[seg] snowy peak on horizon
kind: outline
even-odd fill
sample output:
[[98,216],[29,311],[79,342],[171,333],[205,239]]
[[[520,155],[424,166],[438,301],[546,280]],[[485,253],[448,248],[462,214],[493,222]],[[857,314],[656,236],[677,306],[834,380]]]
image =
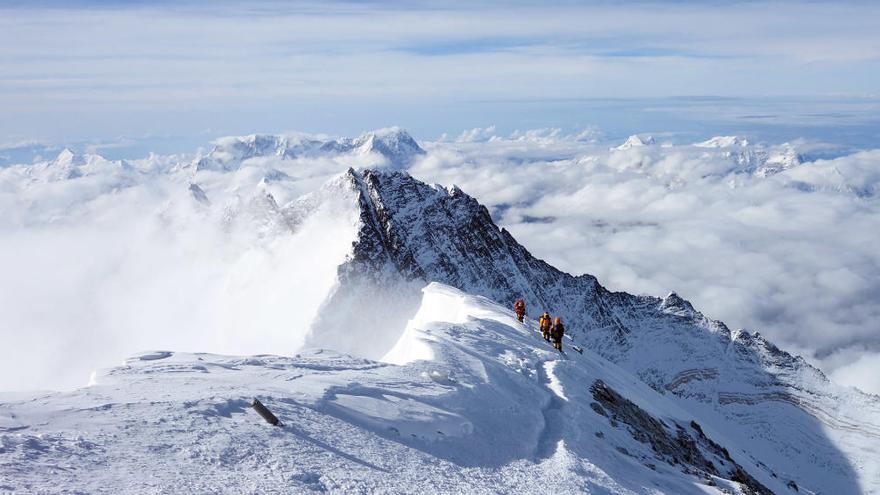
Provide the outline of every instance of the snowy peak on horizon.
[[25,174],[33,180],[44,182],[54,182],[78,179],[82,177],[95,176],[114,176],[127,175],[134,170],[125,160],[109,160],[99,154],[89,153],[78,153],[68,148],[64,148],[56,157],[50,160],[36,163],[25,168]]
[[390,127],[372,131],[364,134],[352,142],[353,147],[363,154],[374,152],[386,157],[392,165],[399,167],[406,166],[417,156],[425,154],[425,150],[404,130],[398,127]]
[[764,177],[778,173],[795,167],[802,164],[803,160],[801,156],[792,145],[788,143],[784,144],[766,153],[762,165],[756,168],[755,175],[760,177]]
[[[76,154],[68,148],[64,148],[54,159],[35,165],[36,175],[47,181],[54,181],[72,179],[82,176],[81,166],[87,162],[86,156]],[[103,160],[103,157],[92,157],[94,158]]]
[[769,148],[746,145],[731,147],[719,147],[725,150],[724,155],[731,159],[738,167],[741,172],[760,178],[766,178],[796,167],[803,163],[801,156],[790,143],[783,144]]
[[[236,172],[249,167],[263,170],[266,182],[283,181],[303,174],[312,175],[340,172],[351,166],[358,168],[388,168],[405,171],[416,165],[420,157],[430,156],[447,161],[449,152],[460,153],[459,147],[483,146],[491,153],[500,152],[503,156],[511,146],[526,153],[518,162],[543,160],[556,163],[593,163],[606,165],[616,172],[637,172],[674,184],[707,178],[726,178],[737,184],[743,177],[768,178],[810,162],[809,146],[799,142],[770,145],[751,143],[741,136],[717,136],[698,143],[656,146],[654,138],[643,134],[632,135],[621,145],[609,148],[605,144],[584,143],[576,136],[566,136],[550,133],[551,138],[534,140],[500,139],[477,143],[431,142],[427,151],[401,127],[390,127],[367,132],[354,138],[301,133],[261,134],[222,137],[213,141],[213,148],[205,154],[160,156],[152,154],[146,158],[134,160],[108,160],[96,154],[74,152],[65,148],[53,159],[31,164],[17,164],[0,170],[15,169],[28,178],[50,182],[77,178],[81,176],[102,173],[118,174],[118,169],[134,168],[147,174],[184,172],[193,181],[200,181],[199,172]],[[871,188],[855,184],[836,185],[841,182],[850,182],[845,175],[833,180],[835,189],[866,195]],[[804,190],[830,189],[824,184],[806,183],[793,185]],[[559,151],[547,152],[546,146],[557,146]],[[133,176],[120,184],[130,184],[135,180]],[[523,150],[523,143],[536,149]]]
[[722,150],[723,154],[734,162],[741,172],[760,178],[765,178],[790,169],[802,164],[804,160],[791,143],[783,143],[779,145],[767,147],[751,145],[747,139],[736,136],[717,136],[708,140],[694,144],[693,147]]
[[[677,145],[666,143],[659,147],[653,146],[656,142],[652,137],[643,135],[632,135],[622,145],[608,149],[613,158],[618,151],[628,151],[614,158],[614,162],[644,173],[654,173],[649,165],[670,156],[693,156],[699,159],[688,162],[688,166],[697,167],[698,177],[747,175],[758,178],[766,178],[799,166],[805,162],[803,156],[799,153],[795,144],[785,142],[777,145],[756,145],[739,136],[716,136],[701,142]],[[686,169],[677,170],[664,167],[661,174],[667,175],[671,173],[680,176],[680,180],[687,180],[683,176],[691,172]]]
[[70,166],[81,165],[85,163],[85,157],[82,155],[78,155],[68,148],[64,148],[57,156],[52,162],[61,166]]
[[705,148],[719,148],[742,147],[748,146],[749,142],[748,140],[739,136],[715,136],[705,141],[694,143],[693,146]]
[[392,127],[367,132],[356,138],[331,138],[326,136],[295,133],[296,134],[232,136],[215,140],[214,147],[206,156],[198,157],[193,161],[196,171],[203,170],[229,171],[238,169],[246,160],[257,158],[269,158],[273,157],[284,160],[306,157],[333,157],[346,155],[373,156],[378,159],[368,163],[372,166],[389,166],[393,168],[401,168],[407,166],[418,156],[426,153],[413,138],[404,130],[398,127]]
[[618,150],[622,151],[631,149],[635,147],[640,147],[647,146],[655,144],[655,141],[653,137],[648,135],[646,136],[634,135],[630,135],[624,143],[612,149],[613,150]]

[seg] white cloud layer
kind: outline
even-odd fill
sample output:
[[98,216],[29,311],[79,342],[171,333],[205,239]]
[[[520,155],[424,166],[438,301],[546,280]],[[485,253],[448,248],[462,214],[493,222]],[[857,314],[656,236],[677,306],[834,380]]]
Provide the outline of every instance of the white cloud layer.
[[[296,236],[274,222],[264,195],[269,192],[283,202],[314,189],[346,166],[329,158],[285,163],[293,178],[281,176],[275,183],[260,182],[272,176],[271,160],[257,159],[236,172],[224,173],[174,169],[180,164],[176,158],[158,157],[132,162],[109,162],[95,156],[46,163],[0,169],[0,340],[0,389],[68,388],[86,385],[91,370],[117,364],[127,356],[144,349],[173,349],[232,354],[291,353],[301,345],[310,322],[332,283],[354,235],[354,220],[331,210],[317,213],[299,227]],[[201,203],[189,189],[191,179],[197,181],[207,200]]]

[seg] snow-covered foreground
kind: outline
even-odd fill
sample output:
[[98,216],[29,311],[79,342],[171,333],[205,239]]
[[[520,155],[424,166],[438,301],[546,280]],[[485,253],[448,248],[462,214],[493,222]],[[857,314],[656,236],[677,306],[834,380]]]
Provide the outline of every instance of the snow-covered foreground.
[[[436,283],[426,287],[420,310],[387,358],[400,364],[371,361],[313,348],[294,357],[266,356],[239,357],[165,352],[143,353],[114,368],[97,373],[89,387],[68,393],[0,395],[0,491],[24,492],[251,493],[324,491],[354,493],[499,493],[742,493],[745,486],[730,479],[788,494],[787,481],[753,462],[736,443],[693,421],[693,417],[631,375],[587,350],[560,354],[541,339],[532,322],[518,324],[511,313],[487,300]],[[249,406],[257,397],[283,421],[281,428],[268,425]]]

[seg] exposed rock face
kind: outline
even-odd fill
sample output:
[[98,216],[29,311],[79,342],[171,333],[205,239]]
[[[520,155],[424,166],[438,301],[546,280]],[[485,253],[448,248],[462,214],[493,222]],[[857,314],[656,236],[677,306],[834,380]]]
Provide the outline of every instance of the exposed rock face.
[[[821,372],[757,335],[728,329],[723,323],[707,318],[676,294],[661,298],[608,291],[591,275],[572,276],[533,256],[506,231],[495,226],[487,209],[458,188],[427,185],[402,172],[350,170],[329,187],[345,190],[360,211],[359,231],[349,259],[338,269],[339,285],[326,301],[309,343],[379,359],[395,342],[376,341],[370,346],[349,347],[346,335],[355,327],[367,333],[378,326],[402,329],[419,304],[419,289],[429,282],[441,282],[506,305],[523,296],[532,319],[545,309],[562,318],[573,341],[630,371],[660,393],[672,394],[703,423],[753,441],[755,448],[786,452],[786,464],[772,467],[780,473],[801,471],[806,464],[817,466],[815,480],[796,480],[800,486],[823,487],[822,477],[852,478],[852,468],[826,435],[827,428],[843,437],[867,435],[880,442],[880,425],[865,422],[880,416],[880,400],[830,383]],[[312,199],[291,204],[283,210],[288,218],[303,218]],[[859,403],[865,415],[844,403]]]
[[[511,302],[525,296],[533,315],[545,308],[562,317],[573,330],[602,327],[607,329],[615,341],[608,344],[617,348],[627,347],[626,330],[608,305],[617,297],[600,286],[594,277],[587,275],[576,277],[566,274],[535,258],[506,231],[496,226],[486,208],[456,187],[446,188],[424,184],[403,173],[368,172],[349,171],[345,176],[352,190],[356,191],[361,212],[361,226],[351,260],[340,268],[341,292],[333,296],[342,300],[345,287],[357,285],[360,289],[346,298],[346,303],[340,307],[351,308],[351,298],[360,298],[367,286],[372,298],[383,297],[372,291],[387,291],[390,286],[399,288],[389,305],[405,306],[413,311],[420,297],[419,289],[430,281],[444,283],[501,303]],[[321,333],[328,332],[326,312],[322,312]],[[403,310],[397,321],[403,323],[412,315]],[[359,321],[373,313],[365,307]],[[343,303],[330,301],[327,308]],[[384,314],[382,324],[386,324],[388,316]],[[288,209],[293,215],[298,206]]]
[[198,202],[206,205],[210,205],[210,201],[203,189],[198,185],[192,182],[189,186],[189,190],[193,198]]
[[[736,481],[745,487],[747,493],[759,495],[772,495],[771,491],[750,475],[737,463],[731,458],[728,451],[706,436],[699,424],[693,421],[689,425],[690,429],[677,424],[673,427],[654,417],[609,387],[602,380],[597,380],[590,388],[595,401],[592,405],[594,410],[607,417],[613,425],[625,424],[632,437],[640,442],[650,445],[655,459],[673,465],[681,466],[682,471],[704,477],[718,476]],[[649,459],[641,459],[642,462],[648,463]]]

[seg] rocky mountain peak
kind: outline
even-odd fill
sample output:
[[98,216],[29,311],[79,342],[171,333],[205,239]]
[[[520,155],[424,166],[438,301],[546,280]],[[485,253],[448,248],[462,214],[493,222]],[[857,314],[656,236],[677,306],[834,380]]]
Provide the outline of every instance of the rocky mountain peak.
[[406,165],[418,156],[426,153],[418,144],[403,128],[393,127],[373,131],[363,134],[353,144],[363,153],[375,152],[383,156],[390,161],[392,165],[399,166]]
[[698,314],[690,302],[682,298],[674,292],[670,292],[662,301],[659,308],[666,313],[670,314],[674,314],[679,316],[692,317]]
[[72,150],[68,148],[64,148],[57,156],[54,160],[55,163],[61,165],[75,165],[85,163],[81,156],[79,157]]

